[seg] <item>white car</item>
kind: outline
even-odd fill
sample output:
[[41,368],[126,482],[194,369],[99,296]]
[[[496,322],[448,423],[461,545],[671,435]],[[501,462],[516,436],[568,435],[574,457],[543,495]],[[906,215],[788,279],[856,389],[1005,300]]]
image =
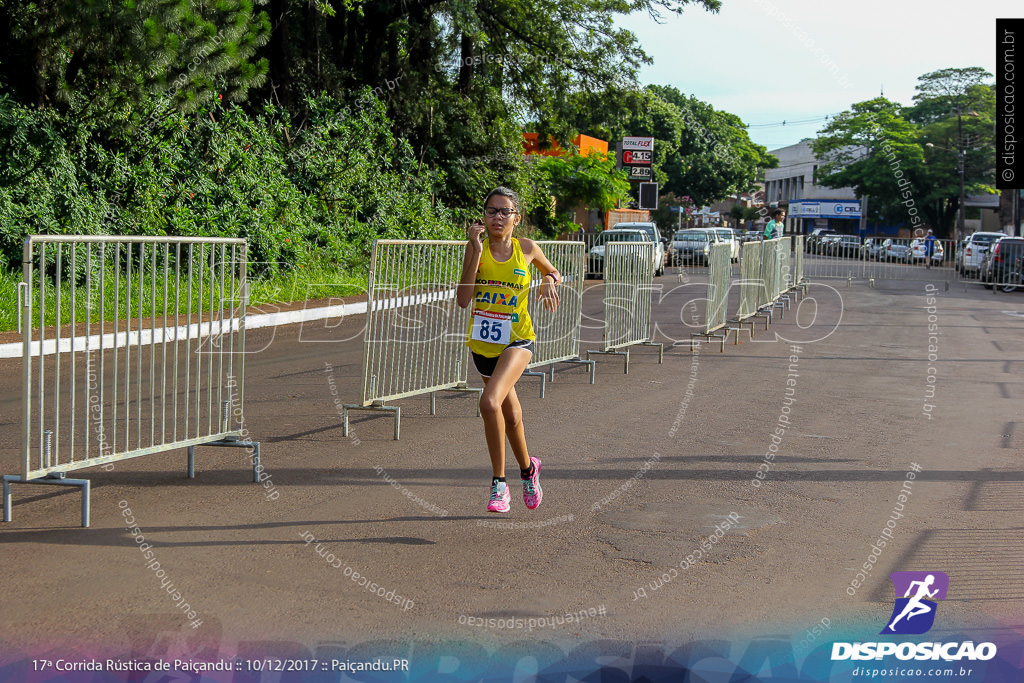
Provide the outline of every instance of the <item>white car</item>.
[[884,240],[883,245],[884,249],[883,258],[887,261],[891,261],[910,262],[912,251],[909,245],[904,243],[895,241],[892,238]]
[[652,222],[626,222],[614,224],[610,231],[625,230],[641,230],[647,233],[654,244],[656,253],[655,260],[656,264],[655,275],[663,275],[665,267],[666,247],[665,243],[656,224]]
[[[913,240],[910,244],[911,252],[911,260],[924,262],[927,257],[927,245],[926,240],[922,238],[918,238]],[[933,263],[941,263],[944,259],[944,248],[941,240],[935,240],[934,249],[932,255],[932,259]]]
[[[609,230],[602,232],[598,235],[593,247],[589,251],[587,257],[587,276],[604,277],[604,261],[606,245],[611,242],[645,243],[650,242],[649,234],[642,230],[633,230],[621,229],[619,230]],[[659,266],[656,261],[651,264],[652,270],[656,275],[659,271]],[[654,251],[656,260],[658,251],[656,247]],[[663,263],[660,267],[660,272],[664,271]]]
[[1001,232],[977,232],[964,238],[956,256],[955,269],[962,274],[979,271],[982,262],[991,245],[997,240],[1008,235]]
[[731,244],[731,255],[730,257],[732,262],[738,262],[740,251],[740,242],[737,238],[734,231],[730,228],[726,228],[713,228],[719,238],[719,242],[725,242]]

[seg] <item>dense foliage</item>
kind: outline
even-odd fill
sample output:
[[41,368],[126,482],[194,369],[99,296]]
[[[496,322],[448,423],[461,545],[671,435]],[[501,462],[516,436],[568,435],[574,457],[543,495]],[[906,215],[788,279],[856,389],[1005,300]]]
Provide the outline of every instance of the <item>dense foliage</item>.
[[638,88],[637,68],[649,60],[632,34],[615,26],[615,16],[640,11],[657,18],[691,9],[717,12],[720,0],[579,0],[573,3],[508,0],[469,3],[453,0],[80,0],[2,0],[0,8],[0,246],[7,268],[16,263],[21,236],[32,232],[237,235],[249,238],[253,258],[270,270],[312,258],[344,267],[360,262],[374,237],[455,236],[479,211],[480,198],[501,183],[518,189],[533,227],[550,236],[566,228],[575,201],[602,209],[627,196],[626,184],[607,159],[572,157],[554,161],[523,158],[523,129],[554,136],[564,146],[580,131],[612,142],[626,134],[657,137],[654,171],[666,190],[708,202],[748,188],[771,159],[748,139],[740,121],[670,88]]
[[100,139],[95,126],[47,109],[26,108],[5,97],[0,98],[0,142],[4,163],[0,170],[0,247],[8,264],[19,262],[22,239],[30,233],[241,236],[249,239],[251,260],[258,263],[256,272],[306,260],[311,256],[339,264],[361,259],[373,237],[450,237],[453,230],[450,212],[429,200],[440,179],[418,168],[408,143],[395,137],[381,103],[373,98],[349,114],[332,99],[310,100],[307,121],[289,146],[284,131],[293,127],[289,113],[268,104],[257,115],[248,115],[236,105],[213,104],[188,114],[180,113],[112,142]]

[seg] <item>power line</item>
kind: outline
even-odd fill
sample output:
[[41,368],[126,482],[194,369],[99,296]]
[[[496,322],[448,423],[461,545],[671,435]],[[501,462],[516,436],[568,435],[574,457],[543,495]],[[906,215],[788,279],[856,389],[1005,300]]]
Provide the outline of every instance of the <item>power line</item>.
[[793,126],[825,122],[836,116],[835,114],[815,118],[791,121],[785,120],[776,123],[756,124],[746,124],[747,129],[754,128],[767,128]]

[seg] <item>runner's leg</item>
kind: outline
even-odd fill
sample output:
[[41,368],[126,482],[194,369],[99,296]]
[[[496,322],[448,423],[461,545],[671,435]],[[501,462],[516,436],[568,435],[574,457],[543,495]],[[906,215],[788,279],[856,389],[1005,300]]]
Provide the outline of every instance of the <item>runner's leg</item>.
[[[509,410],[519,409],[520,418],[517,427],[513,428],[513,450],[519,460],[520,454],[516,449],[521,445],[525,457],[525,439],[523,433],[518,399],[514,392],[514,387],[533,355],[528,350],[517,348],[507,348],[502,353],[495,369],[490,378],[484,380],[485,386],[480,401],[481,414],[484,421],[486,439],[494,476],[499,477],[504,476],[505,462],[506,415],[504,405],[511,395],[512,399]],[[526,467],[529,467],[529,460],[526,456]]]

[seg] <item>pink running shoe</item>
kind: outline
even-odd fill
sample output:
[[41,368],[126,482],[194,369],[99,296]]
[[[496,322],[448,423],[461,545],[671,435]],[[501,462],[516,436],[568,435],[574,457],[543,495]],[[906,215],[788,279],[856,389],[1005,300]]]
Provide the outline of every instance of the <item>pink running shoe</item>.
[[531,456],[530,458],[534,471],[531,477],[522,479],[523,485],[523,499],[525,504],[528,509],[536,509],[541,504],[543,495],[539,479],[541,468],[541,463],[540,459]]
[[494,482],[492,485],[490,499],[487,508],[489,512],[506,513],[510,511],[510,506],[511,496],[506,482]]

